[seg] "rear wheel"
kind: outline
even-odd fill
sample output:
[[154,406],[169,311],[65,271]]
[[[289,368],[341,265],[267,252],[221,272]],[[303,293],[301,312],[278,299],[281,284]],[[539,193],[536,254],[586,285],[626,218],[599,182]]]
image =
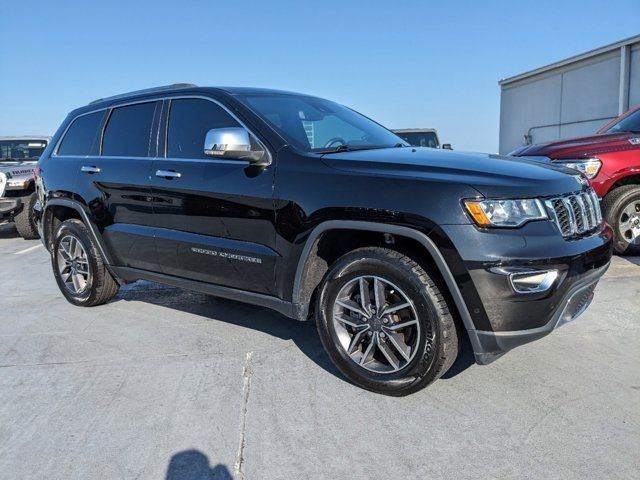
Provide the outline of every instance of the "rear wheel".
[[28,240],[40,238],[39,236],[33,210],[37,197],[33,192],[30,196],[23,199],[23,205],[21,211],[14,217],[16,228],[21,237]]
[[425,387],[445,373],[453,363],[458,353],[458,339],[454,322],[444,298],[433,279],[422,266],[398,252],[383,248],[363,248],[345,255],[336,262],[325,277],[318,300],[317,317],[318,330],[325,349],[339,370],[355,384],[378,393],[396,396],[407,395]]
[[107,269],[97,248],[87,228],[79,219],[69,219],[60,224],[54,235],[51,255],[54,274],[59,287],[64,296],[70,303],[80,306],[96,306],[107,302],[117,294],[119,286]]
[[626,185],[615,189],[605,196],[602,203],[605,219],[612,227],[614,231],[614,249],[617,254],[628,255],[640,255],[640,185]]

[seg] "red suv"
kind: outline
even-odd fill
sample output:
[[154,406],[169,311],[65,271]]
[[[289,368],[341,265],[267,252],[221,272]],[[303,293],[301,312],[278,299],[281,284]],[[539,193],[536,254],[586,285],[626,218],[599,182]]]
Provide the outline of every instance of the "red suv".
[[640,105],[637,105],[601,128],[595,135],[525,146],[518,148],[509,154],[515,156],[544,157],[562,165],[578,170],[588,177],[592,186],[602,201],[603,212],[606,220],[613,227],[615,234],[614,248],[617,254],[640,255]]

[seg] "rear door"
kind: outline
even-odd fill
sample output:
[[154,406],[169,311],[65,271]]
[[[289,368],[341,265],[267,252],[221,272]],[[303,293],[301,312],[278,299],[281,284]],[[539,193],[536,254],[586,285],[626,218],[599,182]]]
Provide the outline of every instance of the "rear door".
[[246,161],[210,158],[204,154],[204,142],[206,133],[209,129],[242,126],[221,104],[205,98],[176,98],[166,101],[164,120],[165,135],[161,143],[165,158],[155,159],[152,170],[152,178],[158,259],[165,273],[172,275],[260,293],[274,293],[274,267],[277,256],[274,250],[273,165],[257,168]]
[[[101,133],[106,113],[105,109],[80,115],[73,119],[62,136],[52,155],[50,160],[41,166],[42,175],[46,173],[46,182],[45,189],[58,197],[65,198],[72,198],[75,191],[77,191],[76,184],[81,167],[89,159],[97,159],[99,154]],[[48,165],[55,165],[55,168],[48,169]]]
[[157,150],[157,125],[162,105],[162,101],[148,101],[115,107],[107,111],[101,146],[101,154],[97,157],[87,157],[81,163],[78,184],[78,190],[85,200],[99,227],[116,265],[158,271],[153,233],[153,218],[150,176],[152,162]]

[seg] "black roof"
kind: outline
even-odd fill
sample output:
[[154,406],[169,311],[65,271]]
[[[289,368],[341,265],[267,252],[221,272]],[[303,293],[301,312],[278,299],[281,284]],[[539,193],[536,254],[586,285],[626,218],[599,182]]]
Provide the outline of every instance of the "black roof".
[[266,88],[244,87],[199,87],[195,84],[183,83],[177,83],[169,85],[156,87],[128,92],[94,100],[88,104],[91,105],[138,97],[142,97],[159,93],[172,93],[181,92],[186,90],[193,91],[201,91],[208,90],[221,91],[233,95],[280,94],[287,94],[302,95],[294,92]]

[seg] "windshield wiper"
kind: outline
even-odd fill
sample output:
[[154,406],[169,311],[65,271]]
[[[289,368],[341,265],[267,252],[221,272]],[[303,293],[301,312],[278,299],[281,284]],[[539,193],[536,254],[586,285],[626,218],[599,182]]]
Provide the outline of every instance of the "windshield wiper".
[[377,145],[364,146],[366,145],[356,146],[344,145],[340,145],[333,148],[322,150],[316,150],[312,153],[325,154],[329,154],[334,153],[355,151],[366,150],[380,149],[387,148],[391,148],[388,146]]

